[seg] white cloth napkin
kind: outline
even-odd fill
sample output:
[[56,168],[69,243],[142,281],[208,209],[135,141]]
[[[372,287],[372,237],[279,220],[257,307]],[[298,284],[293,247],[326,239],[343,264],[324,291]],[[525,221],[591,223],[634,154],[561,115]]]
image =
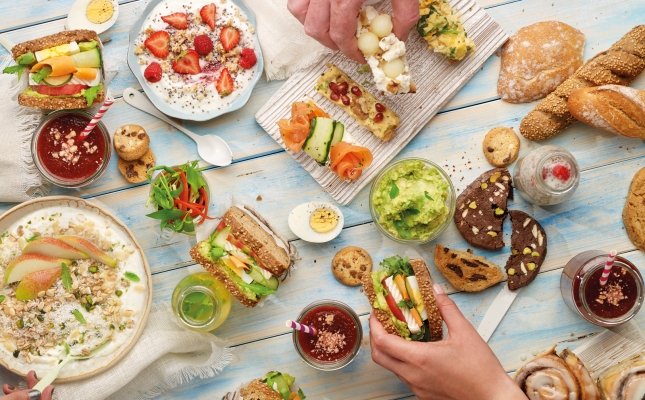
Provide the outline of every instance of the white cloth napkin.
[[117,400],[136,400],[151,399],[178,386],[186,384],[194,380],[212,378],[231,362],[233,357],[230,351],[221,340],[211,334],[190,331],[180,326],[171,312],[167,307],[158,307],[151,312],[147,324],[140,338],[130,352],[114,366],[101,374],[85,380],[55,386],[54,400],[100,400],[104,399]]
[[17,101],[18,94],[24,89],[25,76],[20,82],[14,74],[1,74],[3,68],[14,63],[10,56],[2,56],[0,60],[0,92],[4,96],[0,104],[0,150],[0,197],[0,202],[20,202],[44,195],[48,192],[48,188],[33,162],[31,150],[31,139],[41,120],[43,114],[38,110],[20,106]]

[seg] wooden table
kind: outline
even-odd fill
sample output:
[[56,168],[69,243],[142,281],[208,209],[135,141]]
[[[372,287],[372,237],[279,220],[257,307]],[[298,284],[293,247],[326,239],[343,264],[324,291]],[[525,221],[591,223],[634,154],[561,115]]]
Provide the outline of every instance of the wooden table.
[[[343,211],[346,227],[337,239],[326,245],[312,245],[296,239],[287,226],[288,212],[299,203],[314,200],[330,200],[312,178],[255,123],[254,114],[282,83],[261,81],[255,89],[252,98],[243,109],[205,123],[185,122],[185,126],[201,134],[218,134],[230,144],[236,158],[230,167],[208,169],[207,175],[212,184],[214,205],[222,205],[230,196],[257,209],[296,245],[301,257],[289,279],[263,308],[246,309],[236,303],[227,322],[215,333],[235,348],[236,359],[219,377],[166,394],[163,399],[218,399],[229,389],[275,368],[295,375],[310,399],[407,399],[412,393],[394,375],[371,362],[367,321],[371,307],[359,289],[350,289],[335,282],[330,270],[330,261],[337,250],[349,244],[367,248],[376,262],[392,254],[413,251],[383,238],[371,222],[366,189]],[[645,257],[628,239],[620,216],[631,176],[645,164],[643,141],[626,139],[576,124],[547,143],[564,146],[576,156],[582,170],[580,186],[571,201],[548,208],[535,207],[516,197],[511,206],[529,212],[543,224],[549,236],[549,253],[538,279],[521,294],[489,342],[509,374],[537,352],[556,344],[601,330],[574,315],[563,302],[559,290],[560,269],[575,253],[590,249],[615,250],[636,264],[645,267]],[[500,101],[495,91],[500,58],[492,56],[482,69],[399,155],[425,157],[447,167],[458,192],[483,171],[489,169],[480,149],[483,135],[494,126],[516,126],[533,105],[512,105]],[[79,191],[54,191],[91,199],[109,208],[132,229],[145,250],[153,272],[154,303],[168,303],[175,284],[186,274],[201,270],[191,262],[188,252],[192,242],[181,235],[167,242],[159,237],[157,222],[145,217],[148,184],[128,185],[118,172],[114,156],[106,173],[98,183]],[[508,33],[536,21],[557,19],[573,25],[586,35],[585,59],[605,49],[635,25],[644,22],[645,2],[637,0],[606,0],[589,2],[584,0],[478,0]],[[318,372],[301,362],[293,348],[290,332],[284,326],[284,320],[295,317],[308,302],[325,298],[342,299],[360,314],[365,336],[359,356],[349,367],[337,372]],[[198,158],[194,143],[168,125],[125,104],[120,96],[126,86],[140,88],[125,62],[129,31],[145,1],[122,0],[117,24],[102,36],[112,38],[105,46],[106,69],[119,71],[109,87],[118,100],[103,120],[111,132],[124,123],[140,123],[150,133],[158,164],[172,165]],[[20,6],[8,0],[0,2],[0,40],[8,45],[63,30],[66,14],[73,0],[33,0]],[[477,325],[500,287],[477,294],[454,293],[450,294],[469,320]],[[453,225],[439,239],[441,243],[460,248],[467,246]],[[510,249],[485,255],[503,266]],[[413,249],[431,261],[433,244]],[[641,312],[633,323],[645,328],[645,313]],[[539,144],[522,141],[522,154]],[[645,88],[645,73],[632,86]],[[446,283],[432,266],[431,273],[439,282]],[[0,212],[13,205],[0,204]],[[0,47],[0,56],[8,53]]]

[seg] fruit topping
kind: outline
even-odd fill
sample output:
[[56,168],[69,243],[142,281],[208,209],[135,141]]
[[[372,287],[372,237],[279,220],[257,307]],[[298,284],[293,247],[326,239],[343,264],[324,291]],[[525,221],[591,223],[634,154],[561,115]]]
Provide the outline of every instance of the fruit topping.
[[144,76],[147,81],[152,82],[157,82],[161,80],[162,74],[162,69],[160,64],[156,62],[153,62],[149,65],[148,65],[144,71]]
[[194,40],[194,45],[196,52],[200,55],[204,56],[210,53],[213,49],[213,43],[209,36],[205,34],[197,35]]
[[552,172],[553,176],[560,180],[564,182],[568,181],[570,178],[570,169],[567,165],[558,164],[553,167]]
[[156,57],[164,59],[168,56],[169,52],[169,46],[170,36],[168,32],[164,31],[155,31],[145,40],[144,44],[147,49]]
[[383,104],[379,103],[376,103],[375,106],[376,111],[381,113],[385,111],[386,109],[386,108]]
[[171,26],[176,29],[183,30],[188,28],[188,14],[184,13],[177,12],[172,14],[160,17],[162,20],[167,23]]
[[356,86],[352,86],[351,91],[351,93],[357,97],[361,97],[362,93],[360,89]]
[[203,22],[206,23],[213,31],[215,28],[215,20],[216,8],[214,3],[210,3],[200,8],[200,16]]
[[350,104],[350,100],[348,96],[344,94],[342,94],[341,97],[342,103],[347,106],[348,105]]
[[384,117],[383,113],[379,112],[374,116],[373,120],[377,123],[382,121]]
[[257,62],[257,58],[255,53],[253,49],[249,48],[244,48],[241,53],[239,63],[240,66],[245,69],[249,69],[253,67]]
[[216,89],[220,96],[224,97],[232,93],[234,89],[234,82],[229,72],[228,68],[223,68],[221,73],[216,83]]
[[183,55],[179,57],[172,63],[172,67],[175,72],[182,74],[189,74],[193,75],[201,72],[201,68],[199,64],[199,54],[193,49],[189,50]]
[[236,28],[229,26],[222,28],[220,35],[220,40],[224,50],[228,52],[238,45],[240,38],[240,32]]

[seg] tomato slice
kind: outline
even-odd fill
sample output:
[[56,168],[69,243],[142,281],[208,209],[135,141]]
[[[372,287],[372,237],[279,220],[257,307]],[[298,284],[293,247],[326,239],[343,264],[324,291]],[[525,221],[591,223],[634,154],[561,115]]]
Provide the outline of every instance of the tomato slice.
[[68,84],[60,86],[36,85],[31,87],[38,93],[44,95],[57,96],[74,95],[80,93],[84,89],[88,88],[90,86],[79,84]]
[[385,298],[388,305],[390,309],[394,315],[397,319],[403,322],[406,322],[403,314],[399,308],[398,307],[394,299],[389,292],[388,293],[386,289],[386,294]]

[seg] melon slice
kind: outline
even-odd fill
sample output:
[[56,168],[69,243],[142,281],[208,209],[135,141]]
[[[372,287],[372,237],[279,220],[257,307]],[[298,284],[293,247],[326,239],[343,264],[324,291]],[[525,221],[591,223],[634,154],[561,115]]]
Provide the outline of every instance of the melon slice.
[[39,292],[47,290],[58,280],[62,272],[62,268],[60,267],[33,272],[25,275],[17,286],[15,294],[17,300],[22,301],[26,301],[31,300],[37,297]]
[[51,269],[60,268],[63,263],[69,264],[72,262],[68,259],[47,256],[39,254],[23,254],[14,259],[9,263],[5,272],[4,283],[8,284],[20,281],[28,274],[39,271]]
[[30,254],[39,254],[48,256],[75,260],[76,259],[85,259],[89,257],[86,254],[61,240],[51,237],[39,237],[28,243],[23,250],[23,254],[29,253]]
[[111,257],[105,252],[96,246],[91,242],[83,238],[78,236],[68,235],[64,235],[55,237],[89,256],[92,259],[102,263],[111,267],[116,267],[117,264],[117,260]]

